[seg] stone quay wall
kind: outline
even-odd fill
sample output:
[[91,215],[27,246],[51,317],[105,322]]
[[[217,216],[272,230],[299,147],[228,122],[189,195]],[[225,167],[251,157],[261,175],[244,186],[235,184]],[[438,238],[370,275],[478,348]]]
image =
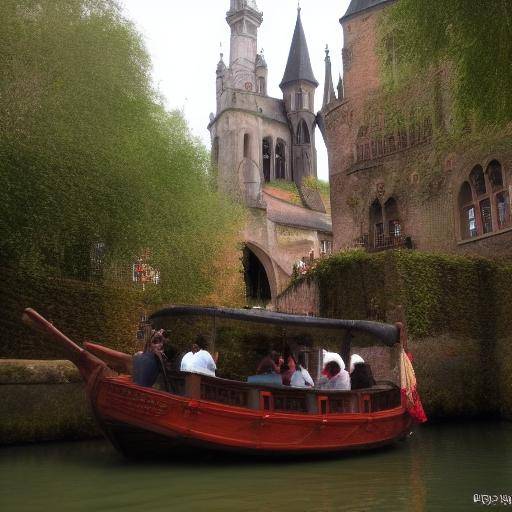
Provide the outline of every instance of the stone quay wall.
[[100,432],[96,426],[85,393],[84,385],[80,375],[74,365],[68,361],[48,361],[0,359],[0,445],[60,440],[85,439],[99,436]]

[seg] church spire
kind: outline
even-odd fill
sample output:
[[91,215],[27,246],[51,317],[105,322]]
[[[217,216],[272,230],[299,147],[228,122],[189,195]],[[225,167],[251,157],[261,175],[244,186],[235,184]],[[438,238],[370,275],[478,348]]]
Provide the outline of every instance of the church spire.
[[325,54],[326,52],[325,63],[325,77],[324,86],[323,107],[336,99],[336,95],[334,89],[332,77],[331,62],[330,58],[329,53],[328,45],[326,45]]
[[279,88],[283,89],[289,83],[301,80],[307,81],[317,87],[318,83],[315,78],[312,69],[307,44],[305,35],[301,20],[301,9],[299,5],[297,12],[297,18],[289,54],[285,72]]

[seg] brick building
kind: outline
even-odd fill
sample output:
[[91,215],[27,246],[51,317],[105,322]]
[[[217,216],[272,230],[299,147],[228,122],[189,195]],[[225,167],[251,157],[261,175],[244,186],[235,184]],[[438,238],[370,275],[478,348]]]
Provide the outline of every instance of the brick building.
[[262,53],[258,53],[258,30],[264,19],[254,0],[231,0],[226,20],[231,30],[229,66],[225,63],[222,53],[216,69],[216,88],[217,110],[210,115],[209,127],[212,143],[212,160],[218,171],[218,187],[247,207],[247,222],[243,233],[245,277],[248,297],[263,303],[275,298],[289,283],[294,263],[307,255],[318,256],[332,247],[332,227],[327,205],[314,187],[304,187],[304,178],[317,176],[316,162],[314,97],[318,83],[313,74],[300,12],[298,10],[287,63],[280,85],[283,98],[270,98],[267,93],[267,64]]
[[[427,80],[411,84],[407,94],[407,108],[400,108],[402,98],[396,97],[390,102],[383,89],[381,65],[392,73],[397,61],[392,39],[385,46],[382,64],[379,58],[377,27],[379,18],[394,0],[352,0],[347,11],[340,21],[344,35],[343,62],[343,76],[335,93],[331,76],[330,57],[326,55],[326,78],[323,107],[320,113],[329,156],[329,163],[334,249],[339,250],[359,246],[372,250],[403,246],[429,251],[492,256],[512,254],[511,198],[512,194],[512,147],[510,134],[495,134],[486,138],[468,130],[467,143],[448,144],[453,114],[449,85],[449,69],[442,69],[430,75]],[[411,97],[416,106],[411,109]]]

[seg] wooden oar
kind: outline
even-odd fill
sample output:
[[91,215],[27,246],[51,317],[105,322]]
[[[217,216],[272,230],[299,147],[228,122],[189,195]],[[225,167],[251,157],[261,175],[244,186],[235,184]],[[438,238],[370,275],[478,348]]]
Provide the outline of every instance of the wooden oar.
[[78,345],[66,336],[41,315],[31,308],[26,308],[22,316],[22,321],[27,325],[33,329],[43,333],[57,342],[64,350],[68,359],[75,364],[86,382],[88,381],[90,376],[100,367],[107,371],[107,365],[101,360]]

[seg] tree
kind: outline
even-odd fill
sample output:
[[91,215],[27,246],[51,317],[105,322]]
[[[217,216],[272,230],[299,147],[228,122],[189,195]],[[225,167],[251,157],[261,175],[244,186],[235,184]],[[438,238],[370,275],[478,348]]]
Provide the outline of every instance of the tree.
[[509,69],[512,58],[512,0],[398,0],[387,12],[383,19],[384,37],[392,35],[396,52],[399,57],[403,80],[410,80],[423,74],[426,69],[438,68],[448,63],[453,73],[453,92],[457,117],[464,122],[470,117],[481,123],[502,125],[512,121],[512,74]]
[[208,174],[209,157],[205,148],[191,136],[180,112],[166,112],[150,80],[150,61],[139,35],[113,0],[1,0],[0,5],[0,193],[0,261],[15,270],[80,279],[92,279],[91,252],[99,248],[103,280],[113,276],[122,268],[128,278],[130,266],[143,249],[150,248],[152,264],[161,271],[160,300],[195,300],[212,291],[214,277],[209,269],[211,260],[224,253],[226,244],[236,240],[238,212],[212,188]]

